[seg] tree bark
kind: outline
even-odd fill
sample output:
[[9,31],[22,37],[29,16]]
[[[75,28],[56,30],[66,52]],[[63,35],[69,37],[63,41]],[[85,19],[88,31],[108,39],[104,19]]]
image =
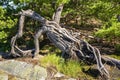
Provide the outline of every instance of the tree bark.
[[55,13],[53,14],[52,19],[54,21],[59,24],[61,16],[61,13],[63,9],[63,4],[61,4],[57,9]]

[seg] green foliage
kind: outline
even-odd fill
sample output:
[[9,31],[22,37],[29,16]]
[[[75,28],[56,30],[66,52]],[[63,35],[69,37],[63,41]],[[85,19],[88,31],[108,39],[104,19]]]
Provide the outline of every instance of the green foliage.
[[120,52],[120,44],[116,44],[115,47],[116,52]]
[[101,29],[97,32],[94,34],[99,37],[108,39],[109,40],[116,38],[119,38],[120,36],[120,23],[115,20],[115,19],[116,18],[112,19],[108,22],[106,22],[106,24],[102,26],[102,29]]
[[[84,73],[82,71],[82,66],[83,68],[82,64],[79,63],[79,62],[72,60],[69,61],[65,63],[64,62],[60,64],[60,67],[58,67],[58,70],[63,73],[69,76],[74,77],[79,77],[77,76],[81,77],[82,77]],[[81,73],[81,76],[80,75]]]
[[[17,19],[13,19],[6,15],[6,13],[7,13],[5,9],[3,9],[0,5],[0,15],[1,13],[0,18],[0,49],[4,50],[6,49],[1,47],[5,47],[5,45],[2,45],[8,43],[8,39],[10,36],[10,30],[16,25]],[[7,47],[8,46],[6,46],[6,47]]]
[[112,41],[114,46],[114,47],[117,52],[120,52],[120,45],[119,47],[120,41],[120,22],[118,22],[116,18],[114,16],[107,22],[105,22],[105,23],[100,30],[98,30],[95,34],[95,36],[105,39],[105,40],[110,42],[112,45]]
[[[83,0],[70,0],[69,3],[64,6],[63,15],[63,16],[67,16],[65,18],[67,24],[70,24],[71,27],[71,22],[70,22],[71,20],[76,22],[76,19],[78,23],[79,22],[79,24],[77,23],[73,23],[77,26],[78,29],[80,26],[85,27],[90,27],[88,26],[93,27],[100,27],[100,25],[102,25],[106,22],[108,22],[111,18],[117,14],[119,14],[120,12],[120,6],[117,5],[119,5],[116,1],[102,0],[87,0],[89,1]],[[98,22],[99,26],[96,25],[98,24],[96,24],[92,26],[92,24],[95,24],[93,23],[97,21],[91,21],[91,23],[90,25],[88,20],[91,20],[93,18],[98,20],[101,22]],[[64,20],[63,22],[65,22]]]
[[59,5],[62,4],[66,4],[70,2],[70,0],[58,0],[55,2]]
[[109,20],[113,15],[114,13],[113,14],[113,9],[116,9],[111,7],[113,7],[113,3],[109,1],[110,2],[103,1],[105,0],[101,1],[103,0],[99,0],[95,2],[94,1],[91,5],[90,3],[90,8],[89,13],[94,16],[98,18],[103,21]]
[[112,57],[116,59],[120,60],[120,55],[116,55],[114,54],[109,56]]
[[21,7],[23,9],[31,9],[37,12],[38,13],[39,13],[43,16],[49,19],[51,19],[52,16],[57,7],[61,4],[65,4],[69,3],[70,0],[13,0],[14,2],[18,7],[17,7],[20,11]]
[[70,60],[66,62],[65,62],[63,58],[60,57],[55,55],[56,54],[48,54],[48,55],[44,57],[41,59],[40,60],[40,65],[44,66],[45,67],[55,66],[58,71],[64,73],[64,74],[69,76],[72,77],[78,78],[79,76],[79,78],[86,77],[88,76],[82,72],[83,67],[84,68],[88,68],[89,67],[84,64],[77,61],[71,60]]
[[[46,67],[49,66],[53,66],[51,65],[56,66],[57,65],[58,66],[60,61],[60,57],[56,57],[56,54],[51,54],[53,55],[48,54],[47,56],[40,60],[41,64],[42,65]],[[62,60],[62,59],[61,58],[61,60]]]

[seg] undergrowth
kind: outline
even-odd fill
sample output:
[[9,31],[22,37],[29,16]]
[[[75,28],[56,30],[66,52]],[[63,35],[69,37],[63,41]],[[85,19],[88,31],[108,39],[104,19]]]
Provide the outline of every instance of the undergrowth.
[[49,54],[47,55],[40,60],[40,65],[45,67],[54,66],[56,67],[57,71],[62,73],[70,77],[77,78],[83,78],[87,79],[88,76],[89,78],[89,80],[94,80],[93,77],[90,76],[85,74],[85,73],[82,72],[83,67],[84,69],[88,69],[89,67],[86,65],[84,63],[73,60],[70,60],[66,62],[65,63],[64,59],[58,56],[55,55],[57,54]]
[[120,61],[120,55],[113,54],[109,56],[116,59],[119,59]]

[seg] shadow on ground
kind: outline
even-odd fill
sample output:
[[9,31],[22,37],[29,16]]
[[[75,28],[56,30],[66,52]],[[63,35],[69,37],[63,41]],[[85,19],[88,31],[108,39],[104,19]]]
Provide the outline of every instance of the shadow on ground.
[[[10,53],[0,52],[0,57],[1,59],[12,59],[15,58],[13,55],[11,55]],[[16,57],[17,58],[17,57]]]

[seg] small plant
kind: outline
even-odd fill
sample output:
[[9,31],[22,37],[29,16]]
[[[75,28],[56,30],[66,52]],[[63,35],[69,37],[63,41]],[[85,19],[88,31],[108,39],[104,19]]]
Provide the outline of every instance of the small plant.
[[[69,76],[71,76],[71,77],[78,77],[79,75],[80,77],[83,75],[82,68],[81,64],[78,62],[77,61],[71,60],[65,63],[64,62],[59,65],[58,69],[61,72]],[[81,75],[81,76],[80,75]]]
[[40,62],[42,66],[46,67],[50,66],[54,66],[58,67],[60,60],[62,61],[62,58],[58,57],[57,58],[55,54],[48,54],[48,55],[41,59]]
[[108,22],[105,22],[107,23],[103,25],[102,28],[103,29],[98,30],[95,34],[95,36],[102,38],[104,38],[108,40],[116,39],[119,40],[120,38],[119,39],[120,35],[120,23],[115,20],[117,19],[113,18]]
[[[83,67],[84,68],[88,69],[88,66],[87,66],[81,62],[76,61],[74,60],[70,60],[66,62],[65,63],[64,59],[58,56],[55,55],[57,54],[49,54],[47,55],[40,60],[40,65],[44,66],[45,67],[55,66],[58,72],[60,72],[70,77],[79,78],[87,78],[88,76],[87,74],[86,76],[86,74],[82,72]],[[90,77],[89,78],[93,80],[93,78],[89,76]]]
[[116,59],[119,59],[120,61],[120,55],[117,55],[113,54],[109,56],[112,57]]

